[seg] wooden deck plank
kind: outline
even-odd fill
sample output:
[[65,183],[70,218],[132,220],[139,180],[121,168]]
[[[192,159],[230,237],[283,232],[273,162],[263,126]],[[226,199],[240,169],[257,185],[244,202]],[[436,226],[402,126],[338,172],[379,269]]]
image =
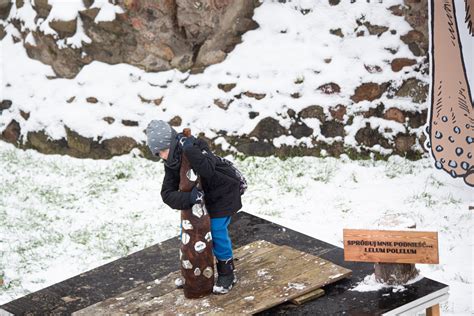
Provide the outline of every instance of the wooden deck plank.
[[268,272],[264,281],[260,280],[253,285],[250,296],[255,298],[251,300],[240,299],[240,304],[236,304],[229,300],[224,300],[222,305],[225,311],[229,313],[241,313],[251,314],[259,312],[305,294],[323,286],[334,282],[350,275],[351,271],[320,258],[306,253],[297,251],[288,246],[282,246],[279,250],[279,254],[275,261],[275,265],[271,264],[274,261],[266,261],[270,264],[266,268]]
[[[168,293],[175,290],[174,280],[182,275],[178,269],[159,280],[142,284],[133,289],[123,293],[120,295],[97,303],[72,314],[76,316],[90,315],[92,311],[95,313],[105,315],[115,315],[110,311],[116,311],[118,314],[123,313],[130,313],[134,311],[140,312],[139,306],[147,302],[151,302],[149,309],[153,308],[154,304],[153,298],[163,296]],[[235,267],[237,270],[243,260],[249,261],[273,249],[278,246],[264,240],[260,240],[234,250]]]
[[119,295],[97,303],[79,311],[74,312],[72,315],[84,316],[91,315],[91,311],[97,315],[122,315],[135,305],[139,305],[149,301],[155,297],[164,295],[176,289],[174,282],[175,278],[181,275],[179,270],[170,273],[159,280],[141,284],[134,288]]
[[[280,248],[273,245],[266,245],[262,247],[251,247],[249,252],[241,258],[237,257],[239,264],[235,264],[235,272],[239,280],[234,289],[225,295],[213,295],[202,299],[190,300],[186,299],[181,290],[176,290],[158,298],[146,305],[141,305],[138,309],[129,311],[138,315],[145,314],[149,314],[154,315],[154,311],[160,311],[156,315],[160,315],[166,310],[166,314],[173,315],[190,313],[211,312],[227,311],[227,308],[221,307],[225,304],[228,305],[233,303],[242,301],[242,296],[247,296],[249,291],[257,290],[268,287],[270,280],[264,279],[257,282],[257,286],[252,289],[248,287],[250,280],[256,280],[256,271],[267,270],[275,267],[276,259],[280,265],[277,270],[283,270],[285,266],[281,263],[291,258],[283,256],[279,259]],[[299,252],[295,253],[301,257]]]
[[296,305],[300,305],[307,302],[318,298],[324,295],[325,293],[325,291],[324,290],[319,288],[320,289],[317,289],[297,297],[291,300],[290,302]]
[[264,253],[273,249],[280,246],[278,246],[274,244],[264,240],[258,240],[260,241],[253,242],[244,246],[241,247],[233,251],[234,257],[239,259],[240,260],[244,260],[248,257],[254,257]]
[[180,276],[180,271],[175,271],[160,279],[146,284],[142,284],[136,288],[120,295],[100,302],[75,313],[73,315],[89,315],[93,314],[110,315],[137,315],[148,314],[152,315],[201,314],[211,313],[216,315],[223,314],[252,314],[296,298],[350,275],[351,271],[320,258],[294,249],[287,246],[278,246],[266,241],[257,241],[234,250],[235,266],[235,271],[238,281],[234,288],[227,295],[212,295],[198,299],[185,299],[182,290],[174,288],[174,279]]

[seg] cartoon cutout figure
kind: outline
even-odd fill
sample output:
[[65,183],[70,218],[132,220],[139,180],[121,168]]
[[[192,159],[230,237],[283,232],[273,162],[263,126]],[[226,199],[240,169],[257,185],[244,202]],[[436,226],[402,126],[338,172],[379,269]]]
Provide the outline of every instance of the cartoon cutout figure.
[[[436,168],[446,171],[453,177],[462,177],[468,186],[474,186],[474,107],[466,69],[466,60],[464,59],[459,29],[463,27],[467,29],[467,38],[462,45],[473,45],[474,39],[474,0],[464,0],[466,14],[465,21],[457,21],[454,0],[431,0],[431,56],[432,66],[431,105],[427,130],[428,139],[426,145],[430,150],[435,162]],[[472,60],[474,56],[464,56]],[[474,72],[470,68],[470,73]]]

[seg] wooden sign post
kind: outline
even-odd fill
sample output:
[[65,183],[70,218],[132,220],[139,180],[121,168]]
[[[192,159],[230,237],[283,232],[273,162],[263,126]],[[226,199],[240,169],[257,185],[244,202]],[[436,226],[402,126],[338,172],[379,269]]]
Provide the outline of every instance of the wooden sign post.
[[437,232],[406,231],[368,230],[344,229],[344,257],[346,261],[378,262],[399,263],[426,263],[439,264],[438,245],[438,236]]
[[375,276],[378,281],[389,284],[402,284],[415,277],[418,273],[415,267],[415,263],[434,264],[439,264],[438,241],[438,232],[406,231],[370,230],[346,229],[343,230],[344,247],[344,261],[375,262]]
[[[201,203],[194,204],[191,209],[181,210],[182,232],[182,243],[180,251],[181,271],[184,281],[183,291],[186,298],[200,298],[208,295],[212,293],[214,282],[214,259],[212,249],[212,237],[210,229],[210,218],[203,199]],[[195,184],[201,190],[201,185],[199,176],[194,174],[191,168],[190,163],[185,154],[183,152],[181,161],[179,191],[190,192]],[[185,137],[191,136],[191,131],[184,128],[183,133]]]

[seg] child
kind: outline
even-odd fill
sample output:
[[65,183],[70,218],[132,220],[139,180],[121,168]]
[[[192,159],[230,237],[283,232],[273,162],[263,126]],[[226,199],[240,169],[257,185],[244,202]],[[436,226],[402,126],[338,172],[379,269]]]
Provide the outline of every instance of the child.
[[[165,174],[161,191],[162,200],[171,208],[181,210],[190,209],[194,203],[200,202],[204,194],[205,204],[211,220],[211,231],[213,243],[213,253],[217,260],[218,280],[212,291],[217,294],[226,294],[237,281],[233,272],[234,268],[232,248],[232,244],[228,234],[228,226],[232,216],[242,207],[239,181],[229,176],[225,169],[226,168],[210,150],[207,144],[204,140],[192,137],[186,137],[181,133],[177,133],[167,122],[160,120],[152,120],[148,125],[146,130],[147,138],[147,143],[153,155],[158,156],[165,160]],[[181,153],[186,155],[194,171],[200,176],[203,193],[195,185],[191,192],[179,192]]]

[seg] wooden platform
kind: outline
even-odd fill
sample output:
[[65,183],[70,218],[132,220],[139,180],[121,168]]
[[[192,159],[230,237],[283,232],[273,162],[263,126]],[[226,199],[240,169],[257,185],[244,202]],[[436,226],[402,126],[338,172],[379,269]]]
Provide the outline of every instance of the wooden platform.
[[[300,305],[279,304],[256,314],[263,316],[284,315],[339,315],[348,314],[379,315],[401,315],[425,312],[426,308],[446,301],[449,294],[449,286],[445,284],[426,278],[405,286],[406,290],[393,292],[393,288],[388,287],[368,292],[360,292],[351,290],[374,272],[373,263],[344,261],[344,249],[248,213],[241,211],[233,216],[229,231],[235,249],[248,245],[256,241],[263,239],[279,245],[284,244],[327,260],[352,270],[352,276],[324,287],[324,296],[307,301]],[[181,242],[178,235],[156,244],[42,289],[18,298],[0,306],[0,315],[69,315],[112,297],[121,297],[147,282],[150,289],[143,288],[142,292],[133,298],[127,298],[128,302],[139,299],[150,300],[153,294],[146,292],[157,286],[153,281],[157,279],[162,280],[170,273],[179,269],[178,252]],[[116,310],[105,314],[126,315]],[[155,314],[160,314],[159,310],[154,310]],[[245,279],[239,276],[239,282]],[[171,287],[169,293],[175,288]]]
[[350,276],[352,271],[336,265],[331,262],[287,246],[278,246],[263,240],[259,240],[234,250],[235,272],[238,282],[227,295],[212,295],[199,299],[185,299],[182,290],[175,288],[174,281],[180,275],[180,271],[175,271],[160,279],[140,285],[133,289],[73,313],[73,315],[139,315],[143,314],[158,315],[197,314],[253,314],[302,296],[326,285]]

